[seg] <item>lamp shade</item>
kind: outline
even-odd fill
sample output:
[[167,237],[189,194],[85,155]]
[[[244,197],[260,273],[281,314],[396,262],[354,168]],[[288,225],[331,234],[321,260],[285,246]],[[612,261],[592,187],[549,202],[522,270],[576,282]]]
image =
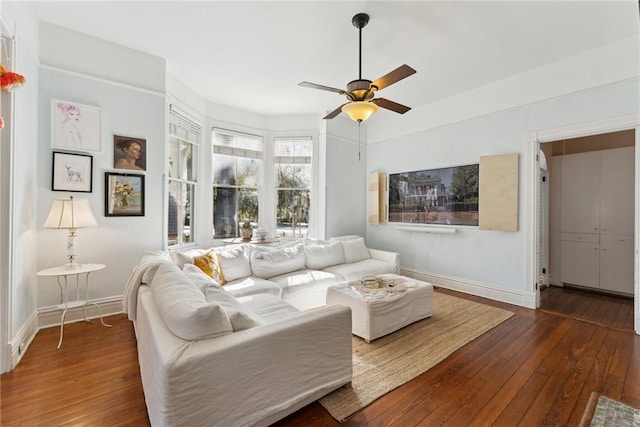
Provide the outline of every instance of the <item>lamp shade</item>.
[[68,229],[72,229],[89,227],[93,227],[97,226],[97,222],[91,210],[88,199],[74,199],[72,196],[67,199],[56,199],[54,200],[49,214],[43,226],[45,228]]
[[371,115],[378,111],[378,106],[372,102],[362,101],[357,101],[355,102],[347,103],[342,107],[342,111],[349,115],[352,120],[359,122],[367,120]]

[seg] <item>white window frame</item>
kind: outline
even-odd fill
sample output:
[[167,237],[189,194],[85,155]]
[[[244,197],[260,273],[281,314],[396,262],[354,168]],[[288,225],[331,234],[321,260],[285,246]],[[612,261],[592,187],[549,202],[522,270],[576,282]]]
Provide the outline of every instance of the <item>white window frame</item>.
[[[262,135],[255,133],[237,131],[215,126],[211,128],[211,162],[212,166],[211,183],[212,205],[210,218],[214,233],[214,240],[218,241],[227,237],[215,238],[215,203],[213,203],[213,195],[216,187],[227,188],[234,188],[238,190],[242,188],[254,188],[250,187],[218,185],[214,183],[215,173],[215,162],[214,158],[216,154],[248,159],[255,159],[260,161],[260,170],[257,179],[258,207],[258,218],[255,218],[256,225],[263,224],[263,211],[269,207],[269,203],[265,196],[264,191],[263,179],[267,165],[264,159],[265,148],[265,139]],[[256,150],[232,146],[217,145],[215,142],[217,133],[235,137],[252,139],[258,141],[260,149]],[[236,230],[234,230],[234,237],[239,231],[239,226],[242,218],[235,218],[236,226]]]
[[[198,219],[197,210],[199,190],[198,185],[199,169],[199,153],[202,137],[202,121],[173,104],[169,104],[169,128],[167,144],[165,190],[165,205],[167,212],[165,216],[164,237],[167,247],[177,247],[191,244],[197,240]],[[177,242],[169,244],[169,189],[172,182],[179,183],[182,191],[188,186],[192,188],[190,212],[190,238],[186,242],[184,238],[184,210],[180,208],[182,203],[178,202],[177,219]],[[173,137],[180,143],[186,143],[192,146],[191,152],[192,156],[191,162],[192,174],[191,179],[170,176],[170,161],[175,161],[180,165],[177,170],[181,171],[183,160],[180,156],[176,159],[171,159],[171,141]]]

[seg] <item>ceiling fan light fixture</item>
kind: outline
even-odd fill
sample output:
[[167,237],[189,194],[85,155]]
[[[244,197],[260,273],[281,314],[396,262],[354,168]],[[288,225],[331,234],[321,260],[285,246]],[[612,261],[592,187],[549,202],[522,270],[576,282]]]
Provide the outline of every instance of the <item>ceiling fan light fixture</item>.
[[363,101],[357,101],[345,104],[342,108],[342,111],[346,113],[353,121],[360,122],[365,121],[373,114],[378,111],[378,106],[374,103]]

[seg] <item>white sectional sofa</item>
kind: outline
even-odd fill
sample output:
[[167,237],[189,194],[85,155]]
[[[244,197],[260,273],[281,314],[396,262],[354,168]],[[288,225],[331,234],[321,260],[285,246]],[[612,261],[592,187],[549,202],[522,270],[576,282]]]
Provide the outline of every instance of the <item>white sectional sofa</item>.
[[[263,247],[247,244],[170,254],[162,251],[148,252],[132,273],[125,290],[123,308],[134,322],[143,387],[150,420],[153,426],[238,426],[269,425],[350,381],[352,373],[351,312],[346,306],[325,306],[326,288],[334,284],[368,275],[398,272],[398,254],[366,248],[363,238],[350,236],[326,241],[310,240],[277,247]],[[208,266],[213,277],[204,274]]]

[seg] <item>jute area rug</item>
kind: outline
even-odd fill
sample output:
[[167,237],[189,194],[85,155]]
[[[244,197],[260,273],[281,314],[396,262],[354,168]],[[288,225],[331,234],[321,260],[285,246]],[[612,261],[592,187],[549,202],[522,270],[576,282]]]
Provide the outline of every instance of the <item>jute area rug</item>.
[[595,392],[594,391],[591,395],[580,423],[580,427],[636,427],[640,426],[640,409],[629,406],[623,403]]
[[425,372],[465,345],[514,315],[514,313],[501,309],[440,293],[433,292],[433,316],[415,323],[398,331],[367,344],[360,338],[353,336],[353,374],[351,387],[341,388],[320,399],[320,402],[334,418],[341,422],[354,413],[385,394]]

